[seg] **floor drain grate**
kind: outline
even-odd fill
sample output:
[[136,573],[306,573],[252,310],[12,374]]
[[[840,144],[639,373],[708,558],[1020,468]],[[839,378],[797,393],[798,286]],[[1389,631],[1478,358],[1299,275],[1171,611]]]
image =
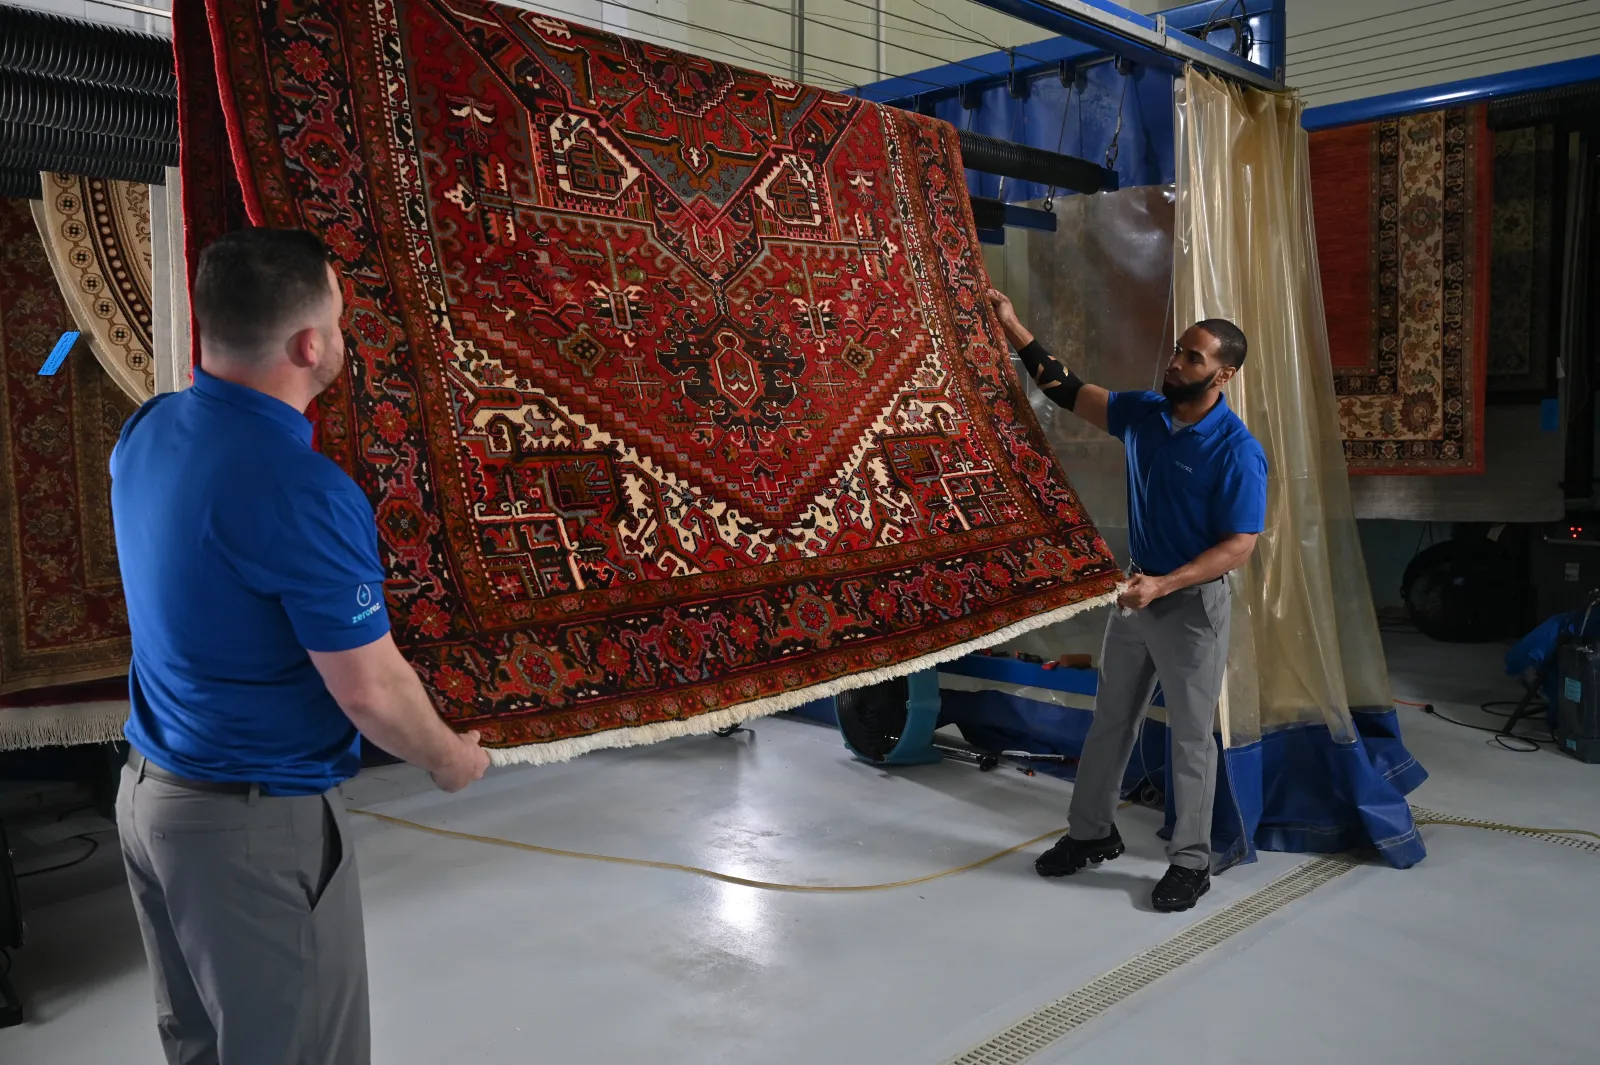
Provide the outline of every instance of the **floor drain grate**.
[[1032,1014],[979,1045],[948,1061],[945,1065],[1011,1065],[1022,1061],[1144,988],[1321,885],[1355,867],[1348,859],[1317,858],[1221,911],[1203,919],[1181,933]]
[[1462,817],[1419,807],[1412,807],[1413,816],[1419,825],[1431,824],[1473,828],[1495,831],[1556,844],[1600,855],[1600,841],[1573,835],[1567,835],[1556,832]]

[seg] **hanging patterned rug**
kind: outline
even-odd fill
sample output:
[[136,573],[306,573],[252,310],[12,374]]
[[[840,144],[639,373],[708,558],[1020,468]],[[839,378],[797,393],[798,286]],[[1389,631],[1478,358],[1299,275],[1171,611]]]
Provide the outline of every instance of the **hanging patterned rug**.
[[[398,638],[454,727],[480,729],[503,761],[548,761],[584,751],[700,732],[932,665],[1094,606],[1115,587],[1118,571],[1037,427],[993,316],[952,126],[508,7],[468,2],[357,0],[278,6],[211,0],[217,75],[180,70],[180,94],[222,91],[237,172],[252,221],[314,229],[331,248],[347,287],[350,374],[319,403],[319,446],[351,471],[372,497],[391,575],[386,591]],[[179,4],[180,53],[199,54],[200,9]],[[185,152],[205,160],[207,130],[185,126]]]
[[1350,474],[1419,474],[1480,473],[1483,468],[1483,411],[1487,366],[1493,147],[1482,106],[1422,113],[1391,120],[1321,131],[1310,134],[1311,175],[1320,271],[1346,457]]
[[[40,373],[58,338],[74,324],[61,296],[26,200],[0,199],[0,694],[127,674],[130,645],[110,514],[108,461],[112,446],[133,406],[80,343],[51,377]],[[0,708],[0,749],[49,743],[101,741],[117,737],[126,708],[101,703],[75,711],[52,708],[47,712]]]
[[1556,396],[1556,324],[1559,320],[1560,289],[1551,280],[1556,274],[1557,224],[1555,158],[1555,126],[1548,124],[1494,133],[1494,169],[1490,335],[1487,365],[1487,393],[1504,401],[1534,402]]
[[33,203],[33,211],[50,263],[72,316],[96,358],[115,383],[135,401],[142,402],[154,394],[151,218],[149,185],[44,172],[41,176],[44,198]]

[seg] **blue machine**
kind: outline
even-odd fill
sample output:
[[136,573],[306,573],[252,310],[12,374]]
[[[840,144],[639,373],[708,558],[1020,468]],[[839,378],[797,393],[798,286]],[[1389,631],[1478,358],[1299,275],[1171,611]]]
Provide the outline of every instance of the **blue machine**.
[[831,700],[839,729],[849,750],[860,760],[877,765],[923,765],[939,762],[943,757],[932,741],[940,713],[938,670],[928,669],[894,680],[842,693]]

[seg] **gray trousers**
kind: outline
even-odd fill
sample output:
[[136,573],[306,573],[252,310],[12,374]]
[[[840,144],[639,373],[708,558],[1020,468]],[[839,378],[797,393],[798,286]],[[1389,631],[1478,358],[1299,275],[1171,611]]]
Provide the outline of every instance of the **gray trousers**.
[[337,795],[286,797],[198,792],[127,769],[123,773],[116,811],[122,850],[154,986],[159,1034],[169,1065],[369,1065],[370,1043],[364,927],[354,857],[345,813]]
[[1171,780],[1177,820],[1167,850],[1169,863],[1195,869],[1210,869],[1210,835],[1218,758],[1213,729],[1227,655],[1230,625],[1230,595],[1226,581],[1219,581],[1170,594],[1126,618],[1115,607],[1106,629],[1094,715],[1081,756],[1070,808],[1069,833],[1072,838],[1086,841],[1104,838],[1110,831],[1120,796],[1121,782],[1158,679],[1162,689],[1171,743]]

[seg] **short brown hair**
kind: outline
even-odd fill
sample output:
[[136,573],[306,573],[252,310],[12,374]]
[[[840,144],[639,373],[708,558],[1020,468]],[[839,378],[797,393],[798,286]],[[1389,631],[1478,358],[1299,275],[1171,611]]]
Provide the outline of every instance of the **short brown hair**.
[[296,315],[330,297],[327,274],[328,252],[320,239],[305,230],[250,228],[230,232],[208,245],[200,256],[193,287],[193,308],[202,338],[242,355],[258,348],[264,339]]

